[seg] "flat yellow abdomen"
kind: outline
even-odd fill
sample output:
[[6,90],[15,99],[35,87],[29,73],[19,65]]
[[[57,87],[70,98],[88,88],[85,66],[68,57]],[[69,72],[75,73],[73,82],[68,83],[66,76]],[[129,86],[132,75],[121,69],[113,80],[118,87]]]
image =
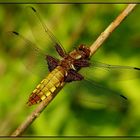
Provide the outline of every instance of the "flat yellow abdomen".
[[54,93],[57,88],[63,85],[64,81],[65,71],[62,67],[58,66],[59,67],[56,67],[53,71],[49,73],[50,74],[39,83],[41,84],[38,84],[36,88],[32,93],[29,98],[28,105],[32,105],[40,102],[46,98],[50,95]]

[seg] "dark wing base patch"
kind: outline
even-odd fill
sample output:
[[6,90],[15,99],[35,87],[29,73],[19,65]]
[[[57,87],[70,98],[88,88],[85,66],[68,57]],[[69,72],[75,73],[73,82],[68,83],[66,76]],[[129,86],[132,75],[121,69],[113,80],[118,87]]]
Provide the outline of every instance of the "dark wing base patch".
[[48,63],[48,68],[50,72],[56,68],[59,64],[59,60],[51,56],[47,55],[46,54],[47,65]]
[[66,76],[64,81],[66,82],[79,81],[83,80],[84,78],[82,75],[78,73],[74,70],[70,69],[68,72],[67,76]]

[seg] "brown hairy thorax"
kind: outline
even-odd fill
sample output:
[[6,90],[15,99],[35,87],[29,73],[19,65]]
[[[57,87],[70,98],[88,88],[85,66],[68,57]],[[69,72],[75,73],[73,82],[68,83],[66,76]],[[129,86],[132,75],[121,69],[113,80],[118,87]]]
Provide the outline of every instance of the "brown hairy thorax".
[[84,45],[80,45],[78,48],[72,51],[68,54],[61,60],[60,65],[61,66],[67,70],[72,69],[77,71],[81,68],[84,67],[89,66],[89,62],[88,62],[90,54],[90,52],[89,48],[85,47]]

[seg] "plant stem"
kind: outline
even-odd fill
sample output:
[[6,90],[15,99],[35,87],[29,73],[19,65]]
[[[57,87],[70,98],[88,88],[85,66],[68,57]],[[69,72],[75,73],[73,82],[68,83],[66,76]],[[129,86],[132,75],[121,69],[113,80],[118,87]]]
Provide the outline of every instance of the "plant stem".
[[104,30],[92,45],[90,46],[91,54],[92,55],[100,48],[103,43],[110,35],[120,24],[133,10],[137,4],[128,4],[128,5],[117,17],[108,27]]

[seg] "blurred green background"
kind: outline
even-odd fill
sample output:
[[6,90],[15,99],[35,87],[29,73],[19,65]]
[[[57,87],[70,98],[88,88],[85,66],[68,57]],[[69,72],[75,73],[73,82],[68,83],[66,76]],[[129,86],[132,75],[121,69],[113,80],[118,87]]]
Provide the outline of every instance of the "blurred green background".
[[[23,135],[48,136],[56,136],[60,135],[75,136],[86,136],[90,135],[99,136],[121,136],[140,135],[140,85],[140,79],[136,78],[119,82],[114,81],[110,83],[107,78],[102,77],[100,83],[106,87],[111,89],[115,93],[120,93],[126,96],[128,99],[127,103],[123,104],[120,101],[112,105],[115,101],[115,95],[108,94],[105,99],[98,97],[98,89],[94,99],[94,89],[86,84],[81,84],[76,82],[65,86],[64,88],[51,103],[42,113],[38,119],[34,121],[32,125],[27,129]],[[45,68],[38,54],[38,61],[35,60],[33,52],[23,40],[17,39],[11,35],[8,34],[8,31],[14,30],[20,33],[30,40],[35,42],[41,46],[48,54],[56,56],[50,45],[46,45],[48,41],[45,37],[41,37],[42,34],[38,27],[38,23],[34,22],[32,28],[28,25],[28,18],[30,21],[30,16],[27,17],[28,11],[26,7],[29,5],[20,4],[4,5],[0,4],[0,9],[0,87],[0,135],[10,135],[17,127],[20,123],[24,121],[29,114],[37,107],[35,106],[27,107],[26,103],[30,94],[43,77],[43,76],[47,74],[46,65]],[[43,4],[33,5],[40,14],[42,18],[56,37],[63,45],[68,52],[82,43],[90,46],[100,34],[115,18],[125,7],[127,5],[121,4]],[[123,65],[135,66],[140,67],[140,23],[139,18],[140,8],[138,5],[136,8],[111,36],[107,40],[92,58],[105,63]],[[106,94],[109,90],[106,91],[103,89],[100,94]],[[35,41],[33,36],[37,38]]]

